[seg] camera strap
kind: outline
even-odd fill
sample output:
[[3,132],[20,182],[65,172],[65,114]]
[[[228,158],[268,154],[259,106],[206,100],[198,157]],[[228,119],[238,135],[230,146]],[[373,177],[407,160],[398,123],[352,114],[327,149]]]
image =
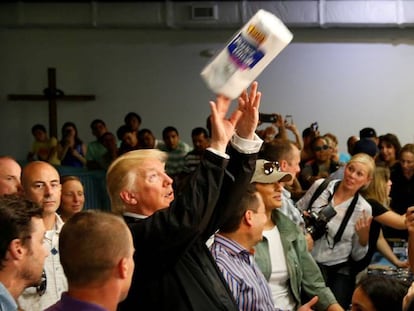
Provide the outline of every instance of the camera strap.
[[348,208],[345,215],[337,232],[334,238],[334,243],[333,248],[337,242],[340,241],[341,238],[349,220],[354,210],[359,197],[359,192],[356,192],[351,203]]
[[[358,191],[354,196],[339,227],[337,232],[334,237],[334,243],[332,249],[335,245],[341,238],[348,222],[355,208],[359,195]],[[332,180],[326,178],[319,186],[315,191],[310,200],[307,209],[309,213],[312,209],[312,205],[317,198],[318,198],[327,187]],[[329,196],[326,206],[330,203],[341,181],[337,181],[334,186],[333,192]]]

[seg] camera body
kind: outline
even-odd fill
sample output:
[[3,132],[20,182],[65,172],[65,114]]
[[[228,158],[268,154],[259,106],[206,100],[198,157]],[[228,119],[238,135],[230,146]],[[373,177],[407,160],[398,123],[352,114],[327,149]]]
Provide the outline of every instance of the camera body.
[[327,229],[327,224],[337,213],[332,206],[329,204],[321,208],[320,212],[310,212],[309,216],[304,216],[306,232],[310,234],[315,242],[319,239],[326,233]]
[[259,121],[263,122],[264,123],[275,123],[278,119],[277,115],[275,114],[271,114],[259,113]]

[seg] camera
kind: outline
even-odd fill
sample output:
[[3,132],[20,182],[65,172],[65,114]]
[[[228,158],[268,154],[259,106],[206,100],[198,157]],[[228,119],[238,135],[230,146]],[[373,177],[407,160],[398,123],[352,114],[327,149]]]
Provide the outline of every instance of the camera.
[[277,115],[275,114],[271,114],[259,113],[259,121],[263,122],[264,123],[275,123],[278,119]]
[[318,213],[313,211],[307,216],[304,216],[306,232],[310,234],[315,242],[319,239],[326,233],[327,229],[327,224],[337,213],[331,205],[327,205],[323,207]]

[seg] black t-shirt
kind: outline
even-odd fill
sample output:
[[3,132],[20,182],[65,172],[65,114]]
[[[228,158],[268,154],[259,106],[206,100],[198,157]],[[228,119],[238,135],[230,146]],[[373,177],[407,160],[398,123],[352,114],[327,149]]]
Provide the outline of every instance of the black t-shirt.
[[377,250],[376,244],[380,233],[381,228],[381,224],[379,222],[375,221],[375,217],[379,216],[383,214],[389,210],[377,201],[373,199],[367,199],[367,202],[371,205],[372,211],[372,215],[374,218],[371,224],[369,234],[369,248],[367,254],[360,260],[356,262],[353,262],[354,268],[357,272],[361,271],[367,267],[370,263],[374,254]]

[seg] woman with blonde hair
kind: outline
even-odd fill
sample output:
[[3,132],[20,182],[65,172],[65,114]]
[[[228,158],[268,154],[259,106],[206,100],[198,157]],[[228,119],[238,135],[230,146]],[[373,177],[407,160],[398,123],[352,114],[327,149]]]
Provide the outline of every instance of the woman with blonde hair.
[[371,206],[372,208],[373,221],[371,224],[369,235],[369,249],[367,255],[362,260],[357,263],[356,269],[360,271],[367,267],[371,261],[372,257],[377,250],[381,252],[387,260],[388,260],[397,267],[405,268],[409,266],[407,261],[401,261],[393,252],[383,235],[381,228],[381,224],[387,225],[396,229],[406,229],[406,223],[405,225],[406,216],[398,214],[388,208],[390,201],[389,195],[392,183],[390,179],[390,171],[388,167],[381,166],[377,166],[375,170],[373,179],[367,188],[362,190],[361,193]]
[[[368,248],[369,229],[372,218],[371,206],[358,192],[369,185],[373,177],[375,166],[373,158],[366,154],[360,153],[353,156],[346,165],[344,171],[344,178],[340,180],[322,180],[316,181],[302,198],[297,203],[297,207],[304,212],[308,212],[311,225],[306,227],[311,230],[315,241],[312,255],[319,266],[326,282],[343,308],[347,309],[350,303],[355,284],[355,275],[351,266],[351,261],[359,261],[366,255]],[[325,220],[322,226],[320,220]],[[330,217],[327,217],[329,211]]]

